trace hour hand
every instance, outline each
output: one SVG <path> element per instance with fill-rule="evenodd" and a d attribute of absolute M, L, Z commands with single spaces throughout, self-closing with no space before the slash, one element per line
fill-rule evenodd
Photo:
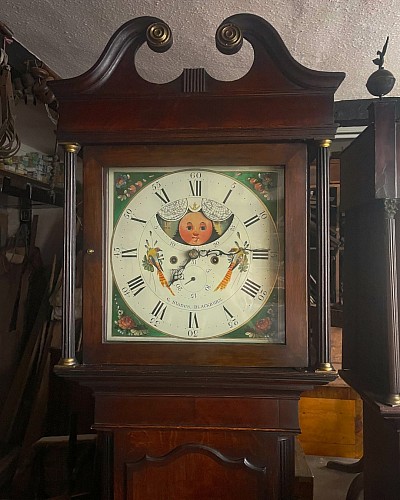
<path fill-rule="evenodd" d="M 172 276 L 171 280 L 169 284 L 170 285 L 177 281 L 184 279 L 184 271 L 187 265 L 193 260 L 197 259 L 199 256 L 199 251 L 196 249 L 191 249 L 188 253 L 185 262 L 178 267 L 177 269 L 173 269 L 172 272 Z"/>
<path fill-rule="evenodd" d="M 175 269 L 172 270 L 172 277 L 170 282 L 169 285 L 172 285 L 175 281 L 182 280 L 184 276 L 184 270 L 187 264 L 190 260 L 189 258 L 183 265 L 179 266 L 179 268 Z"/>

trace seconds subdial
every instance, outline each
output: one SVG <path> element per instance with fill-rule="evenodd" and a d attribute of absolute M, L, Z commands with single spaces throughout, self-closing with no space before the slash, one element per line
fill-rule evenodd
<path fill-rule="evenodd" d="M 207 282 L 207 276 L 205 270 L 194 264 L 190 264 L 185 270 L 184 275 L 184 279 L 182 283 L 183 287 L 189 292 L 198 292 L 206 288 Z"/>

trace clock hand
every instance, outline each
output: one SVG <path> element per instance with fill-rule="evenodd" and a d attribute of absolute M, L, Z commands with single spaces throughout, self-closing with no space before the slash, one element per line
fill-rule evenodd
<path fill-rule="evenodd" d="M 175 282 L 183 279 L 183 274 L 184 270 L 189 263 L 193 260 L 197 259 L 199 256 L 199 251 L 196 249 L 191 249 L 188 253 L 188 257 L 186 261 L 177 268 L 172 271 L 172 278 L 170 282 L 169 281 L 169 286 L 170 286 Z"/>
<path fill-rule="evenodd" d="M 234 247 L 229 252 L 225 252 L 219 249 L 201 250 L 199 252 L 199 257 L 206 257 L 212 255 L 219 256 L 224 255 L 229 257 L 233 257 L 238 254 L 244 251 L 254 253 L 264 254 L 266 259 L 271 249 L 261 249 L 257 248 L 253 249 L 246 247 Z"/>
<path fill-rule="evenodd" d="M 210 255 L 219 256 L 223 255 L 230 256 L 233 254 L 230 252 L 225 252 L 219 249 L 211 249 L 209 250 L 201 250 L 198 252 L 200 257 L 206 257 Z"/>
<path fill-rule="evenodd" d="M 185 264 L 180 265 L 177 269 L 173 269 L 172 272 L 172 278 L 169 283 L 170 286 L 175 282 L 179 280 L 183 279 L 183 272 L 188 263 L 192 260 L 189 258 L 183 263 Z"/>
<path fill-rule="evenodd" d="M 242 246 L 235 240 L 236 247 L 231 248 L 231 250 L 227 253 L 221 251 L 221 255 L 228 255 L 228 259 L 230 262 L 228 269 L 224 277 L 215 289 L 215 290 L 222 290 L 226 288 L 230 281 L 232 276 L 233 270 L 238 267 L 239 271 L 242 272 L 246 271 L 248 268 L 248 255 L 251 251 L 254 259 L 268 259 L 269 255 L 270 249 L 252 249 L 248 247 L 248 243 L 246 240 Z M 210 253 L 213 251 L 211 249 Z"/>

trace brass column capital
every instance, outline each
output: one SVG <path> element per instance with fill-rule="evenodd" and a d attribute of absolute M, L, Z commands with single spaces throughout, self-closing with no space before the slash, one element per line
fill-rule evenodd
<path fill-rule="evenodd" d="M 332 142 L 330 139 L 324 139 L 319 142 L 319 146 L 323 148 L 329 148 L 331 146 Z"/>
<path fill-rule="evenodd" d="M 73 153 L 77 154 L 81 148 L 80 144 L 76 143 L 69 143 L 65 142 L 67 143 L 59 143 L 59 145 L 63 147 L 65 151 L 69 153 Z"/>

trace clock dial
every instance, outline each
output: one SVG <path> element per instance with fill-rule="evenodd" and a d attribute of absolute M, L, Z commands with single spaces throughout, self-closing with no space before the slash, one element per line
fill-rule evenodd
<path fill-rule="evenodd" d="M 246 342 L 253 341 L 284 342 L 283 269 L 283 228 L 279 226 L 283 217 L 283 170 L 275 168 L 245 168 L 235 171 L 219 167 L 211 169 L 157 169 L 157 172 L 135 169 L 109 169 L 110 196 L 109 209 L 108 300 L 113 305 L 109 309 L 107 340 L 177 341 Z"/>

